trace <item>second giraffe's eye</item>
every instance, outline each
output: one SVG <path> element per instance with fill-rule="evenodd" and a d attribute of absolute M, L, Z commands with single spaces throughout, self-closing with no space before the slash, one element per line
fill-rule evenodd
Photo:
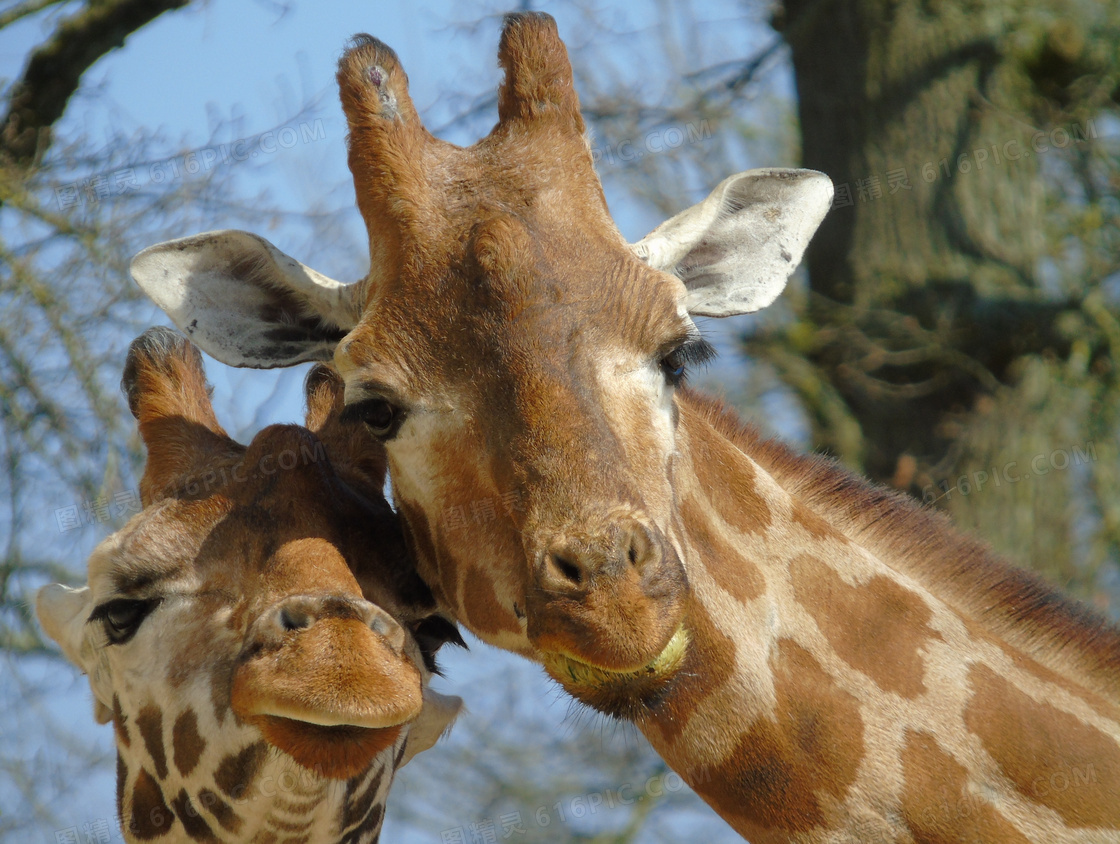
<path fill-rule="evenodd" d="M 365 399 L 348 406 L 343 413 L 343 419 L 358 421 L 364 424 L 375 437 L 381 440 L 391 439 L 396 434 L 404 420 L 405 414 L 403 410 L 385 398 L 375 397 Z"/>
<path fill-rule="evenodd" d="M 98 606 L 90 616 L 89 622 L 101 621 L 110 644 L 123 644 L 133 637 L 145 619 L 159 603 L 159 599 L 115 599 Z"/>

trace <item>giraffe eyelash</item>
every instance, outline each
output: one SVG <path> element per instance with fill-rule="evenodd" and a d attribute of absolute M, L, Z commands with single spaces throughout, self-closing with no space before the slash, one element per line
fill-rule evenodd
<path fill-rule="evenodd" d="M 698 336 L 692 336 L 681 341 L 660 358 L 659 366 L 670 386 L 677 386 L 684 381 L 690 367 L 701 365 L 706 363 L 715 357 L 716 353 L 714 348 L 709 342 Z"/>

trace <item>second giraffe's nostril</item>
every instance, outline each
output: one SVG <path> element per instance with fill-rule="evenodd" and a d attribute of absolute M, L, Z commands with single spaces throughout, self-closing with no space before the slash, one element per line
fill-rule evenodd
<path fill-rule="evenodd" d="M 550 561 L 554 569 L 566 580 L 575 585 L 581 584 L 583 578 L 581 569 L 577 565 L 570 561 L 560 554 L 554 552 L 550 554 Z"/>
<path fill-rule="evenodd" d="M 301 630 L 310 627 L 313 620 L 310 614 L 304 611 L 291 607 L 285 607 L 281 610 L 280 617 L 280 623 L 284 630 L 289 631 Z"/>

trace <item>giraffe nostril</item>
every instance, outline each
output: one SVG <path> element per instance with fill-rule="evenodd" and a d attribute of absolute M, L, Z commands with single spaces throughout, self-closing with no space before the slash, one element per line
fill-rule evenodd
<path fill-rule="evenodd" d="M 550 561 L 554 569 L 565 579 L 575 585 L 581 584 L 583 577 L 580 567 L 560 554 L 554 552 L 550 554 Z"/>
<path fill-rule="evenodd" d="M 281 610 L 279 619 L 281 627 L 286 631 L 293 631 L 305 629 L 311 626 L 313 620 L 310 614 L 304 611 L 289 606 L 285 607 Z"/>

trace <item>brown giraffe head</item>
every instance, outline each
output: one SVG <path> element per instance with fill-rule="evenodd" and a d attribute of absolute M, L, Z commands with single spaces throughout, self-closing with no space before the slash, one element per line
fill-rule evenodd
<path fill-rule="evenodd" d="M 677 412 L 674 392 L 688 365 L 708 355 L 691 316 L 721 316 L 758 310 L 776 298 L 829 205 L 832 188 L 826 176 L 809 171 L 755 170 L 728 178 L 707 199 L 663 224 L 638 244 L 627 245 L 611 219 L 593 165 L 565 48 L 547 14 L 509 15 L 498 52 L 506 77 L 499 92 L 499 122 L 489 135 L 468 149 L 444 143 L 426 132 L 408 96 L 406 76 L 392 50 L 369 36 L 359 36 L 340 62 L 338 78 L 350 130 L 349 161 L 370 240 L 371 268 L 366 280 L 349 287 L 324 278 L 250 234 L 220 231 L 159 245 L 137 255 L 131 271 L 140 284 L 203 348 L 232 365 L 267 367 L 332 357 L 346 381 L 347 414 L 362 421 L 387 448 L 394 491 L 419 570 L 443 604 L 484 640 L 540 658 L 560 673 L 569 661 L 615 674 L 662 672 L 679 663 L 687 582 L 681 559 L 673 485 Z"/>
<path fill-rule="evenodd" d="M 214 417 L 198 351 L 169 329 L 150 329 L 130 346 L 123 385 L 147 450 L 140 514 L 98 546 L 89 560 L 88 586 L 76 590 L 57 585 L 44 587 L 38 598 L 39 620 L 72 661 L 89 675 L 99 722 L 113 721 L 119 754 L 118 787 L 122 825 L 137 840 L 173 832 L 195 838 L 202 828 L 243 841 L 295 811 L 280 807 L 263 783 L 285 771 L 292 784 L 284 800 L 292 805 L 340 780 L 367 784 L 363 789 L 341 787 L 315 811 L 336 811 L 339 838 L 348 812 L 366 818 L 383 802 L 395 767 L 434 742 L 457 712 L 459 701 L 426 689 L 439 641 L 457 637 L 449 623 L 436 615 L 433 597 L 408 564 L 397 520 L 381 494 L 385 458 L 367 446 L 355 449 L 354 427 L 339 423 L 343 389 L 338 376 L 321 366 L 308 376 L 308 428 L 271 425 L 244 447 L 227 436 Z"/>

